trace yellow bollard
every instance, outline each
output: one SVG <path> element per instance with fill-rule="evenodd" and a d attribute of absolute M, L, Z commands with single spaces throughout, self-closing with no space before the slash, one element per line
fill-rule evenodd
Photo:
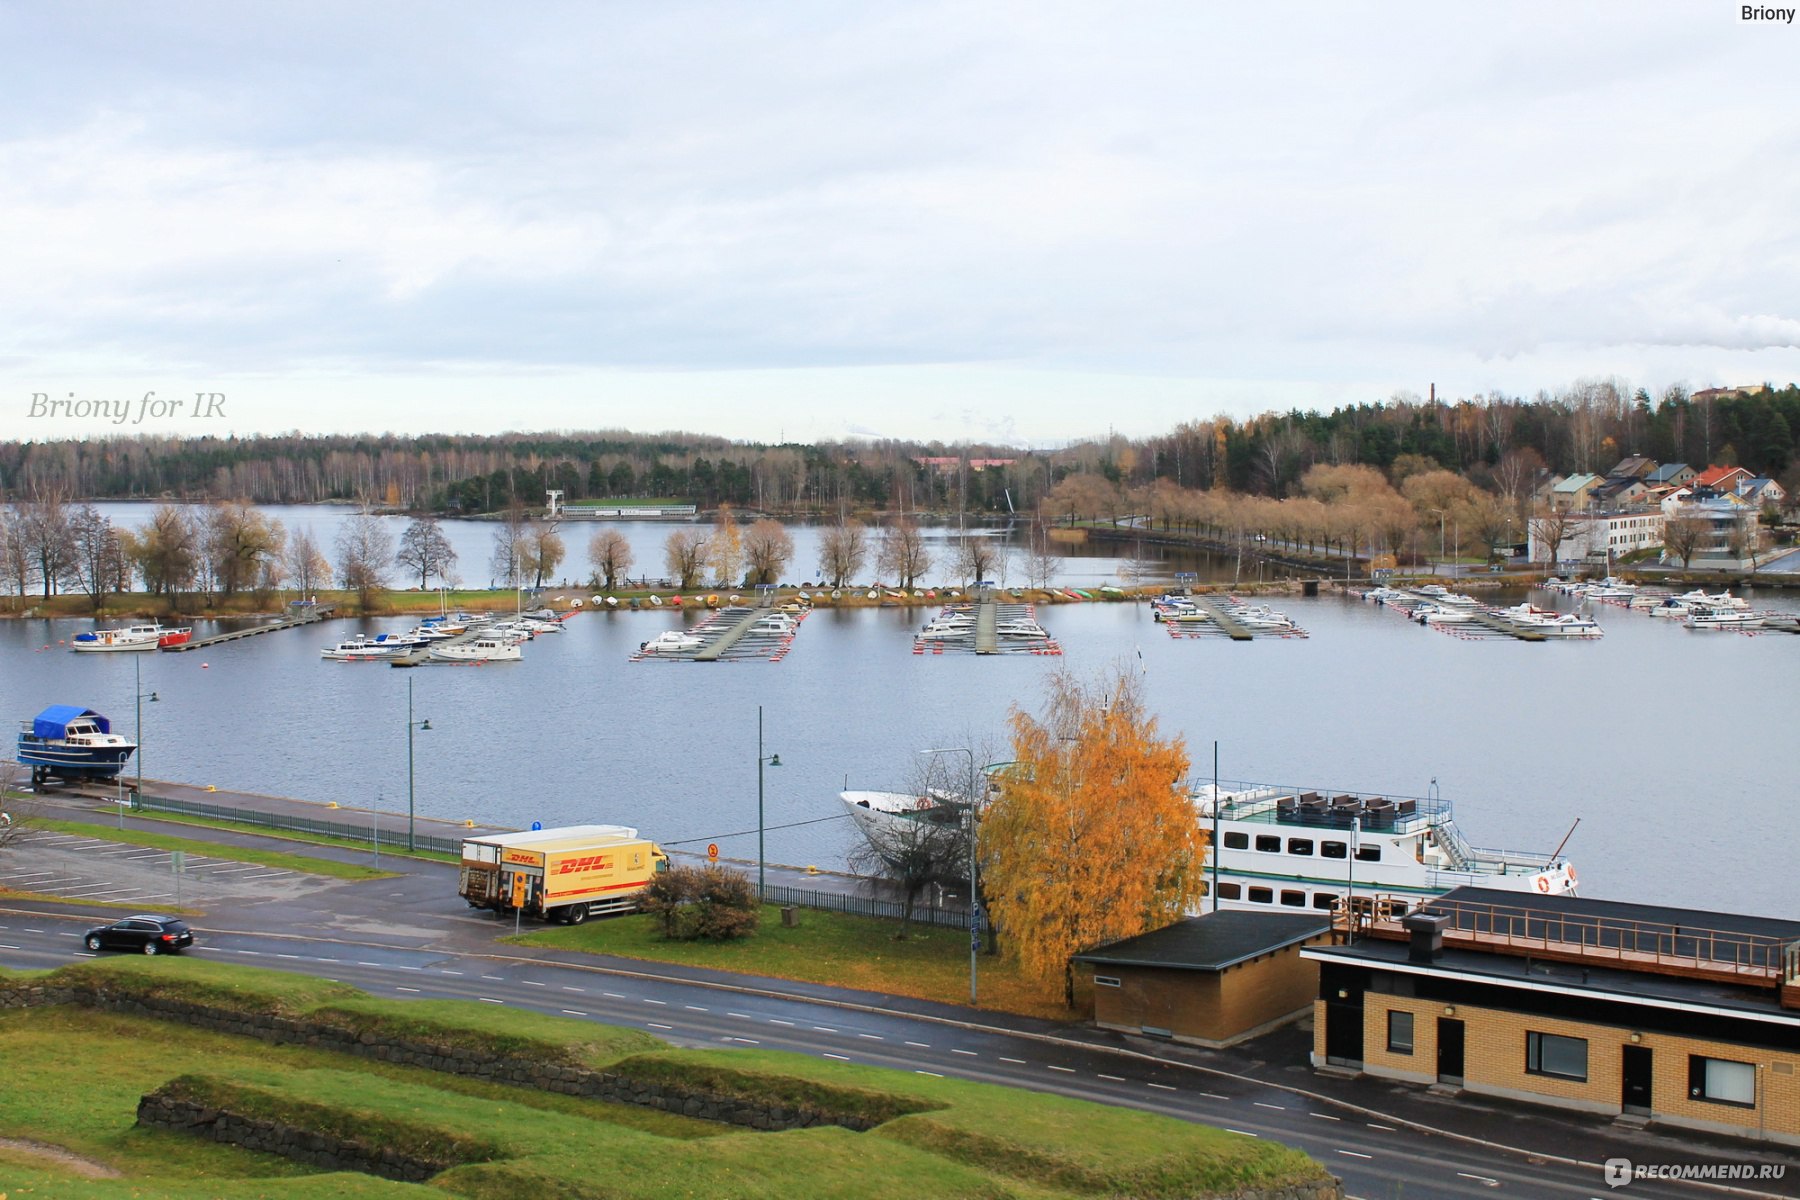
<path fill-rule="evenodd" d="M 215 785 L 207 785 L 205 790 L 210 793 L 214 793 L 218 790 Z"/>
<path fill-rule="evenodd" d="M 327 802 L 326 807 L 330 809 L 337 809 L 339 806 L 337 802 Z"/>

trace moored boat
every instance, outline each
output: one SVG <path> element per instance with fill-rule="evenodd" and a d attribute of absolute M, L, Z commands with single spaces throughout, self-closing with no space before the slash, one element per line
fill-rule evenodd
<path fill-rule="evenodd" d="M 427 652 L 430 659 L 437 662 L 462 663 L 480 663 L 506 661 L 518 661 L 522 659 L 522 651 L 518 642 L 483 636 L 463 643 L 433 645 Z"/>
<path fill-rule="evenodd" d="M 17 762 L 30 768 L 34 787 L 53 777 L 66 780 L 111 779 L 118 775 L 138 745 L 132 740 L 112 733 L 109 719 L 93 710 L 69 705 L 54 705 L 42 711 L 30 722 L 23 723 L 17 742 Z"/>
<path fill-rule="evenodd" d="M 158 648 L 160 638 L 166 631 L 158 624 L 141 624 L 121 628 L 95 630 L 78 634 L 71 639 L 71 649 L 80 652 L 151 651 Z"/>
<path fill-rule="evenodd" d="M 1683 620 L 1687 628 L 1697 630 L 1751 630 L 1761 628 L 1766 622 L 1762 614 L 1739 609 L 1717 609 L 1694 606 Z"/>
<path fill-rule="evenodd" d="M 159 649 L 170 649 L 184 645 L 191 641 L 193 631 L 191 627 L 179 627 L 177 628 L 166 628 L 162 630 L 158 638 L 157 643 Z"/>
<path fill-rule="evenodd" d="M 640 652 L 649 655 L 666 655 L 693 652 L 702 648 L 704 641 L 701 637 L 683 630 L 665 630 L 648 641 L 640 644 Z"/>
<path fill-rule="evenodd" d="M 406 653 L 418 647 L 422 643 L 397 635 L 382 634 L 372 639 L 362 635 L 322 649 L 321 656 L 325 659 L 335 661 L 363 661 L 387 659 Z"/>

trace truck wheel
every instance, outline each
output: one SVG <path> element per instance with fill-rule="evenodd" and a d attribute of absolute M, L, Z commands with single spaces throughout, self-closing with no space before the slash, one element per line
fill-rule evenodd
<path fill-rule="evenodd" d="M 567 922 L 572 925 L 578 925 L 585 922 L 589 915 L 588 906 L 584 904 L 578 904 L 568 909 Z"/>

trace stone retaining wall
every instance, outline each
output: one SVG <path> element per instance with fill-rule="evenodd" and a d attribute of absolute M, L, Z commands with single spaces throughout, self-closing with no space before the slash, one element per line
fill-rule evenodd
<path fill-rule="evenodd" d="M 327 1170 L 355 1171 L 405 1182 L 425 1182 L 441 1172 L 462 1164 L 460 1160 L 423 1158 L 402 1153 L 391 1146 L 380 1146 L 298 1127 L 270 1119 L 247 1116 L 183 1099 L 152 1093 L 141 1098 L 137 1113 L 138 1124 L 198 1136 L 248 1149 L 270 1153 Z"/>

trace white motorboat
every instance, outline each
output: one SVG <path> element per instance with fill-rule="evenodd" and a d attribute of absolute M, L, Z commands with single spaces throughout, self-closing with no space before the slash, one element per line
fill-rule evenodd
<path fill-rule="evenodd" d="M 1702 589 L 1696 589 L 1675 598 L 1691 606 L 1717 610 L 1732 610 L 1747 611 L 1750 603 L 1743 598 L 1733 596 L 1728 590 L 1715 594 L 1708 594 Z"/>
<path fill-rule="evenodd" d="M 322 649 L 321 654 L 322 658 L 335 661 L 364 661 L 388 659 L 404 654 L 418 647 L 422 643 L 397 635 L 382 634 L 372 639 L 362 635 Z"/>
<path fill-rule="evenodd" d="M 522 660 L 522 649 L 517 642 L 482 636 L 469 641 L 452 644 L 433 645 L 427 653 L 433 661 L 455 663 L 478 663 Z"/>
<path fill-rule="evenodd" d="M 1513 622 L 1522 628 L 1529 629 L 1549 637 L 1574 637 L 1597 638 L 1603 636 L 1603 630 L 1596 621 L 1573 613 L 1562 613 L 1545 616 L 1517 616 L 1512 618 Z"/>
<path fill-rule="evenodd" d="M 1031 620 L 1020 619 L 995 623 L 996 637 L 1027 639 L 1049 639 L 1049 634 L 1041 625 Z"/>
<path fill-rule="evenodd" d="M 866 791 L 840 792 L 840 800 L 872 849 L 891 864 L 901 868 L 904 860 L 922 849 L 930 840 L 961 838 L 968 808 L 959 795 L 935 789 L 921 793 Z M 956 852 L 953 846 L 945 846 L 941 859 L 959 863 L 965 861 L 966 855 Z"/>
<path fill-rule="evenodd" d="M 1703 630 L 1747 630 L 1760 628 L 1766 623 L 1763 614 L 1736 609 L 1710 609 L 1694 607 L 1684 619 L 1685 626 L 1690 629 Z"/>
<path fill-rule="evenodd" d="M 1234 621 L 1248 629 L 1271 631 L 1291 630 L 1295 628 L 1294 622 L 1284 614 L 1273 610 L 1269 605 L 1242 605 L 1231 608 L 1227 611 Z"/>
<path fill-rule="evenodd" d="M 155 624 L 141 624 L 121 628 L 96 630 L 75 635 L 69 644 L 74 652 L 156 651 L 164 634 L 173 632 Z"/>
<path fill-rule="evenodd" d="M 649 655 L 665 655 L 689 653 L 702 649 L 705 639 L 684 630 L 667 630 L 640 645 L 640 652 Z"/>
<path fill-rule="evenodd" d="M 1414 620 L 1421 624 L 1433 625 L 1471 622 L 1474 618 L 1472 612 L 1466 609 L 1450 607 L 1435 603 L 1426 603 L 1416 607 L 1411 614 Z"/>

